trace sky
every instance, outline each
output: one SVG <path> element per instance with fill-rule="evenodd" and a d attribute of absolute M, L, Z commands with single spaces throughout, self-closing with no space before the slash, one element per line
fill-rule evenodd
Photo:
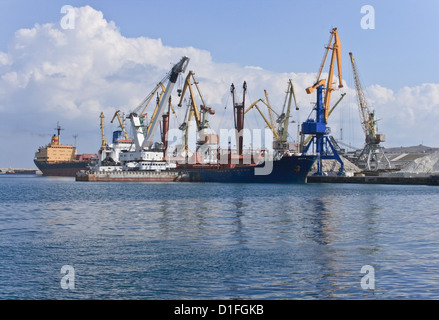
<path fill-rule="evenodd" d="M 188 69 L 194 71 L 205 99 L 217 112 L 210 120 L 214 129 L 234 127 L 229 88 L 232 82 L 239 89 L 246 80 L 248 87 L 248 103 L 264 97 L 264 89 L 268 92 L 271 104 L 279 110 L 282 106 L 289 78 L 293 80 L 300 110 L 292 115 L 296 124 L 305 121 L 311 112 L 316 96 L 305 94 L 305 87 L 313 86 L 332 27 L 337 27 L 340 36 L 344 87 L 333 94 L 332 105 L 343 92 L 347 94 L 328 121 L 334 137 L 347 144 L 361 148 L 365 140 L 361 128 L 352 70 L 348 53 L 353 52 L 370 107 L 376 111 L 379 131 L 386 135 L 385 147 L 423 145 L 439 147 L 439 81 L 437 76 L 439 49 L 438 32 L 439 2 L 434 0 L 406 1 L 286 1 L 238 1 L 111 1 L 0 0 L 0 137 L 2 144 L 0 155 L 0 167 L 34 168 L 33 157 L 38 148 L 47 144 L 58 122 L 62 127 L 62 143 L 76 144 L 79 153 L 96 153 L 100 145 L 99 114 L 104 111 L 106 139 L 111 140 L 111 132 L 118 129 L 116 123 L 109 123 L 116 109 L 128 112 L 134 109 L 183 55 L 190 57 Z M 252 111 L 246 115 L 246 124 L 265 125 L 256 113 Z M 73 6 L 74 24 L 65 25 L 67 12 L 61 10 L 64 5 Z M 184 112 L 178 111 L 171 124 L 178 125 Z M 293 123 L 290 128 L 291 140 L 297 139 Z M 373 15 L 361 9 L 365 5 L 373 7 Z"/>

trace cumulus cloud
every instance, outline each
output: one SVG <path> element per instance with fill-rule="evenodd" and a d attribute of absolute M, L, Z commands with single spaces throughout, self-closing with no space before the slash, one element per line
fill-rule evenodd
<path fill-rule="evenodd" d="M 29 166 L 37 146 L 47 143 L 42 136 L 44 132 L 51 134 L 58 120 L 65 128 L 65 143 L 73 143 L 72 135 L 78 133 L 79 151 L 88 153 L 97 151 L 100 144 L 99 113 L 104 112 L 109 131 L 118 127 L 108 124 L 116 109 L 128 112 L 134 109 L 183 55 L 190 57 L 189 69 L 194 71 L 206 102 L 218 111 L 211 121 L 212 126 L 234 127 L 229 88 L 234 83 L 238 93 L 244 80 L 248 86 L 248 97 L 246 101 L 250 103 L 264 97 L 264 90 L 268 91 L 270 102 L 279 111 L 282 107 L 289 79 L 293 79 L 296 95 L 301 112 L 293 114 L 293 120 L 304 121 L 311 111 L 315 96 L 306 94 L 305 88 L 314 84 L 316 73 L 275 73 L 257 66 L 241 67 L 233 63 L 215 63 L 208 51 L 192 47 L 177 48 L 164 45 L 161 39 L 152 39 L 147 37 L 129 38 L 122 35 L 115 22 L 105 20 L 103 13 L 88 6 L 75 8 L 75 28 L 63 30 L 59 22 L 37 25 L 32 28 L 18 30 L 9 44 L 7 52 L 0 52 L 0 104 L 2 132 L 0 138 L 8 141 L 8 152 L 2 154 L 0 161 L 6 167 L 11 162 L 10 158 L 20 159 Z M 437 116 L 439 100 L 439 84 L 424 84 L 417 87 L 406 87 L 396 92 L 378 85 L 369 87 L 368 91 L 374 107 L 384 119 L 382 123 L 389 127 L 386 132 L 388 137 L 397 136 L 405 137 L 405 127 L 415 128 L 419 120 L 434 125 L 432 116 Z M 338 108 L 337 112 L 357 112 L 356 103 L 345 100 Z M 345 84 L 345 88 L 333 94 L 333 102 L 343 91 L 352 96 L 356 92 Z M 259 117 L 255 111 L 254 115 L 249 114 L 247 123 L 251 124 L 253 118 Z M 434 139 L 428 140 L 425 134 L 425 143 L 436 144 Z M 172 101 L 175 106 L 179 98 L 174 95 Z M 416 138 L 407 143 L 416 143 Z M 264 124 L 260 118 L 258 124 Z"/>

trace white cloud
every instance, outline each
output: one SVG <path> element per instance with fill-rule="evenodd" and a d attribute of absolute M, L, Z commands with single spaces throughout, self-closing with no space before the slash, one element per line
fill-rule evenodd
<path fill-rule="evenodd" d="M 10 166 L 5 154 L 11 154 L 29 163 L 37 146 L 47 143 L 41 136 L 27 139 L 32 132 L 46 132 L 50 134 L 58 120 L 66 128 L 64 132 L 66 141 L 72 143 L 71 134 L 78 133 L 79 152 L 95 152 L 100 145 L 99 124 L 99 113 L 104 112 L 108 123 L 116 110 L 128 111 L 133 110 L 183 55 L 190 56 L 189 70 L 193 70 L 207 104 L 216 109 L 217 122 L 211 117 L 211 123 L 214 127 L 220 125 L 231 129 L 233 122 L 229 89 L 233 82 L 239 95 L 243 81 L 248 82 L 248 104 L 264 96 L 264 88 L 268 93 L 270 101 L 279 111 L 283 105 L 288 79 L 292 78 L 301 112 L 293 114 L 293 120 L 304 121 L 311 111 L 315 95 L 306 95 L 305 88 L 314 84 L 316 73 L 275 73 L 256 66 L 241 67 L 232 63 L 215 63 L 208 51 L 192 47 L 177 48 L 164 45 L 161 39 L 153 39 L 145 37 L 129 38 L 122 35 L 114 22 L 105 20 L 103 13 L 88 6 L 75 9 L 75 29 L 63 30 L 59 23 L 37 24 L 32 28 L 18 30 L 9 45 L 8 52 L 0 52 L 0 109 L 4 116 L 0 119 L 3 131 L 1 139 L 14 133 L 14 138 L 23 140 L 10 142 L 6 147 L 10 148 L 0 159 L 4 166 Z M 427 128 L 433 128 L 439 111 L 439 84 L 424 84 L 416 87 L 404 87 L 396 93 L 377 84 L 368 88 L 371 103 L 383 120 L 380 125 L 386 132 L 390 144 L 400 138 L 407 139 L 407 144 L 417 144 L 416 134 L 408 135 L 406 128 L 416 129 L 420 122 L 424 144 L 438 145 L 436 140 L 427 134 Z M 331 126 L 337 130 L 339 126 L 337 113 L 358 112 L 354 96 L 355 90 L 346 86 L 333 94 L 333 104 L 343 91 L 354 97 L 352 101 L 345 99 L 331 118 Z M 264 123 L 255 112 L 248 114 L 248 125 L 256 118 L 259 125 Z M 17 150 L 17 143 L 27 150 L 27 156 L 20 156 Z M 178 98 L 174 94 L 172 102 L 176 107 Z M 109 125 L 107 133 L 117 127 Z"/>

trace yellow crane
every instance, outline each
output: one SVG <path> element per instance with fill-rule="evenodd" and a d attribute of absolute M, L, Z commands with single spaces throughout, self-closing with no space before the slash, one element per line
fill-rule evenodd
<path fill-rule="evenodd" d="M 265 94 L 266 100 L 259 99 L 251 104 L 244 113 L 245 114 L 253 108 L 256 108 L 259 113 L 266 123 L 268 128 L 273 132 L 275 145 L 275 149 L 281 152 L 288 150 L 288 145 L 287 141 L 288 137 L 288 128 L 291 110 L 291 104 L 293 99 L 294 99 L 296 110 L 300 109 L 298 108 L 294 90 L 294 86 L 292 81 L 290 78 L 288 82 L 288 87 L 285 98 L 282 111 L 280 115 L 274 111 L 270 104 L 268 99 L 268 95 L 266 90 L 264 90 Z M 269 113 L 270 121 L 267 118 L 258 106 L 258 102 L 262 102 L 267 108 Z M 273 119 L 273 114 L 277 115 L 277 120 L 275 121 Z M 274 124 L 277 123 L 278 125 Z"/>
<path fill-rule="evenodd" d="M 274 136 L 276 140 L 280 140 L 280 137 L 274 126 L 272 122 L 267 119 L 257 104 L 260 102 L 264 103 L 267 106 L 268 110 L 275 113 L 270 106 L 270 105 L 263 100 L 262 99 L 258 99 L 250 105 L 244 113 L 245 114 L 253 108 L 256 108 L 259 113 L 267 125 L 270 130 L 272 131 Z"/>
<path fill-rule="evenodd" d="M 104 115 L 102 111 L 100 115 L 100 119 L 101 137 L 101 150 L 105 150 L 108 144 L 105 138 L 104 127 Z"/>
<path fill-rule="evenodd" d="M 292 98 L 294 98 L 295 106 L 296 110 L 299 110 L 296 99 L 293 82 L 290 78 L 288 84 L 288 89 L 287 89 L 284 103 L 283 108 L 281 115 L 278 119 L 277 122 L 280 124 L 279 129 L 280 138 L 280 142 L 284 148 L 286 147 L 288 135 L 288 130 L 291 108 Z"/>
<path fill-rule="evenodd" d="M 117 110 L 114 115 L 111 121 L 112 124 L 114 120 L 117 116 L 119 124 L 123 134 L 125 140 L 129 140 L 129 138 L 127 134 L 126 130 L 120 115 L 120 110 Z"/>
<path fill-rule="evenodd" d="M 180 100 L 177 106 L 181 107 L 185 96 L 186 92 L 189 91 L 190 97 L 189 96 L 190 101 L 188 104 L 188 113 L 186 114 L 187 118 L 185 122 L 179 128 L 185 131 L 184 149 L 187 153 L 188 149 L 188 144 L 189 124 L 192 120 L 195 115 L 195 121 L 196 121 L 198 133 L 199 132 L 204 129 L 208 128 L 207 112 L 212 115 L 216 112 L 211 108 L 206 106 L 204 100 L 197 82 L 195 78 L 195 74 L 191 69 L 186 77 L 182 91 L 180 93 Z M 202 103 L 199 108 L 196 101 L 196 97 L 193 88 L 192 90 L 192 85 L 195 85 L 198 95 L 200 98 Z"/>
<path fill-rule="evenodd" d="M 370 110 L 363 90 L 355 62 L 352 52 L 349 53 L 353 70 L 354 81 L 356 86 L 357 98 L 362 128 L 365 134 L 365 145 L 358 158 L 360 166 L 364 160 L 365 166 L 368 170 L 374 169 L 378 169 L 383 159 L 386 160 L 386 167 L 390 169 L 391 165 L 390 162 L 386 156 L 379 143 L 385 141 L 385 135 L 377 133 L 375 116 L 375 112 Z M 371 162 L 375 162 L 375 166 L 372 169 Z"/>

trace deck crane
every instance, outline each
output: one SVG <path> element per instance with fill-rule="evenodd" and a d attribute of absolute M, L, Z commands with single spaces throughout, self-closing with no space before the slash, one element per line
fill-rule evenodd
<path fill-rule="evenodd" d="M 132 130 L 137 153 L 140 153 L 147 149 L 152 149 L 154 135 L 165 110 L 165 106 L 169 103 L 169 99 L 176 82 L 179 74 L 184 72 L 189 61 L 188 57 L 184 56 L 178 63 L 174 65 L 172 69 L 156 87 L 133 112 L 130 113 L 128 117 L 131 121 Z M 149 103 L 157 90 L 159 89 L 166 80 L 168 80 L 167 86 L 160 98 L 159 103 L 151 119 L 151 121 L 146 132 L 145 133 L 141 124 L 139 116 L 137 112 L 146 107 L 147 103 Z"/>
<path fill-rule="evenodd" d="M 169 80 L 163 96 L 161 100 L 160 99 L 160 104 L 154 118 L 152 119 L 146 136 L 142 144 L 142 148 L 151 147 L 152 143 L 153 136 L 158 126 L 161 117 L 164 111 L 165 106 L 169 101 L 173 89 L 180 73 L 184 73 L 189 62 L 189 58 L 185 56 L 177 63 L 168 74 L 169 76 Z"/>
<path fill-rule="evenodd" d="M 189 99 L 187 119 L 180 127 L 185 133 L 184 140 L 184 151 L 187 153 L 189 151 L 188 147 L 188 143 L 189 125 L 195 115 L 196 126 L 197 124 L 197 130 L 200 136 L 198 143 L 202 144 L 207 141 L 205 140 L 208 135 L 206 131 L 209 127 L 209 123 L 207 118 L 207 114 L 213 115 L 216 112 L 212 108 L 207 106 L 204 100 L 197 82 L 195 78 L 195 73 L 191 70 L 187 74 L 184 84 L 183 88 L 180 93 L 180 100 L 177 106 L 181 107 L 186 93 L 188 90 L 190 95 Z M 199 109 L 196 101 L 196 97 L 193 88 L 192 90 L 192 85 L 195 85 L 197 91 L 202 103 L 200 104 Z"/>
<path fill-rule="evenodd" d="M 288 87 L 286 92 L 285 99 L 282 112 L 278 119 L 276 121 L 279 125 L 279 130 L 278 130 L 280 138 L 277 148 L 280 149 L 284 152 L 288 150 L 288 141 L 287 143 L 288 135 L 288 130 L 290 119 L 291 109 L 292 97 L 294 100 L 296 110 L 299 110 L 295 94 L 293 82 L 290 78 L 288 82 Z"/>
<path fill-rule="evenodd" d="M 282 156 L 289 149 L 288 140 L 288 128 L 291 111 L 291 105 L 293 97 L 294 99 L 294 103 L 297 111 L 299 109 L 297 103 L 294 90 L 294 87 L 291 79 L 289 79 L 284 103 L 282 111 L 280 115 L 275 112 L 269 104 L 268 95 L 265 89 L 265 94 L 266 100 L 259 99 L 250 105 L 244 113 L 245 114 L 249 111 L 254 107 L 255 107 L 264 120 L 268 127 L 273 133 L 274 139 L 273 148 L 275 152 L 275 156 Z M 270 120 L 267 119 L 257 104 L 261 102 L 266 105 L 270 116 Z M 273 114 L 277 116 L 276 122 L 273 119 Z"/>
<path fill-rule="evenodd" d="M 361 83 L 354 58 L 352 52 L 349 53 L 353 70 L 353 75 L 357 93 L 357 98 L 362 128 L 365 134 L 365 145 L 359 156 L 357 161 L 360 164 L 364 163 L 365 167 L 369 170 L 375 169 L 378 170 L 382 159 L 386 159 L 386 168 L 392 168 L 389 160 L 382 149 L 380 143 L 385 141 L 385 134 L 378 134 L 377 131 L 375 115 L 375 111 L 370 111 Z M 374 167 L 371 166 L 371 162 L 375 163 Z"/>
<path fill-rule="evenodd" d="M 185 56 L 173 66 L 171 70 L 156 87 L 142 102 L 134 111 L 129 114 L 128 119 L 130 119 L 135 146 L 135 151 L 130 152 L 126 152 L 120 155 L 121 161 L 129 162 L 130 161 L 141 161 L 150 156 L 158 156 L 157 152 L 156 155 L 148 154 L 153 149 L 153 139 L 156 131 L 159 127 L 160 122 L 166 106 L 169 106 L 170 97 L 179 75 L 184 72 L 189 62 L 189 58 Z M 151 119 L 151 121 L 146 132 L 144 132 L 144 128 L 139 117 L 138 112 L 145 109 L 147 104 L 149 103 L 157 90 L 162 87 L 164 81 L 168 81 L 167 85 L 162 95 L 160 95 L 159 103 Z"/>
<path fill-rule="evenodd" d="M 263 103 L 266 104 L 268 109 L 269 118 L 271 126 L 273 127 L 275 126 L 275 122 L 274 118 L 273 113 L 277 115 L 278 117 L 278 114 L 272 109 L 269 101 L 268 96 L 267 90 L 264 89 L 265 99 L 267 101 Z"/>
<path fill-rule="evenodd" d="M 100 151 L 104 150 L 106 149 L 108 144 L 105 137 L 104 128 L 104 115 L 102 111 L 100 115 L 100 119 L 101 137 L 101 146 Z"/>
<path fill-rule="evenodd" d="M 303 151 L 305 155 L 310 149 L 314 145 L 314 152 L 318 154 L 316 175 L 323 175 L 322 168 L 322 163 L 323 159 L 336 159 L 340 164 L 340 170 L 339 174 L 343 174 L 344 164 L 337 152 L 328 135 L 330 129 L 327 125 L 327 121 L 329 116 L 332 91 L 337 90 L 332 87 L 335 61 L 337 63 L 338 73 L 339 88 L 343 88 L 342 79 L 341 54 L 340 41 L 337 29 L 333 27 L 328 44 L 325 48 L 325 53 L 314 85 L 306 89 L 306 93 L 310 94 L 317 90 L 317 97 L 314 110 L 316 111 L 315 119 L 308 118 L 308 120 L 302 123 L 302 134 L 311 134 L 312 138 Z M 327 79 L 320 79 L 330 49 L 332 51 L 331 60 Z M 323 97 L 324 90 L 326 91 Z"/>
<path fill-rule="evenodd" d="M 257 103 L 261 102 L 266 105 L 268 110 L 272 112 L 274 112 L 271 108 L 267 102 L 261 99 L 259 99 L 254 102 L 245 110 L 244 115 L 249 111 L 255 107 L 265 122 L 267 126 L 272 132 L 276 140 L 280 140 L 280 137 L 277 131 L 276 130 L 274 125 L 272 121 L 267 119 L 267 118 L 259 107 Z"/>
<path fill-rule="evenodd" d="M 122 119 L 120 115 L 120 110 L 117 110 L 114 115 L 111 121 L 112 124 L 114 120 L 117 116 L 119 124 L 119 125 L 122 131 L 124 139 L 127 140 L 129 140 L 128 134 L 127 133 Z"/>

